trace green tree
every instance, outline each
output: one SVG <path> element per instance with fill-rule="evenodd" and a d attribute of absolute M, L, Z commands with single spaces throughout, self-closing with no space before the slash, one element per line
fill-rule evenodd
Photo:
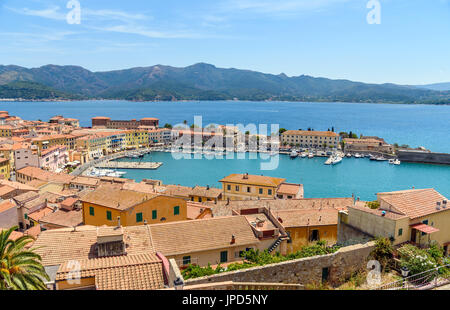
<path fill-rule="evenodd" d="M 23 236 L 14 241 L 10 239 L 11 233 L 18 228 L 17 227 L 13 227 L 8 230 L 4 230 L 0 232 L 0 290 L 46 290 L 44 279 L 49 281 L 49 277 L 46 273 L 44 268 L 41 263 L 41 257 L 35 253 L 33 249 L 27 249 L 26 246 L 35 240 L 30 236 Z"/>
<path fill-rule="evenodd" d="M 285 128 L 280 128 L 279 131 L 279 135 L 280 135 L 287 131 Z"/>
<path fill-rule="evenodd" d="M 381 264 L 383 272 L 386 268 L 391 261 L 393 257 L 393 249 L 391 241 L 387 238 L 383 238 L 381 237 L 376 239 L 375 246 L 374 250 L 371 252 L 371 256 Z"/>
<path fill-rule="evenodd" d="M 167 123 L 164 125 L 164 128 L 172 129 L 173 128 L 171 124 Z"/>

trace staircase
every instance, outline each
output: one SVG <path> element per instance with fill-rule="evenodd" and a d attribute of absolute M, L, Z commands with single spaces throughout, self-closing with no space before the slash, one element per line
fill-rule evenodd
<path fill-rule="evenodd" d="M 268 252 L 271 253 L 279 246 L 282 241 L 280 237 L 278 238 L 277 239 L 270 247 L 269 246 Z"/>

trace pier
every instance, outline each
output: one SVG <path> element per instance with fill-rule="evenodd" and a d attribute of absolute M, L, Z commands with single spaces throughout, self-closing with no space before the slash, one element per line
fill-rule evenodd
<path fill-rule="evenodd" d="M 159 168 L 163 163 L 161 162 L 114 162 L 108 161 L 110 162 L 103 162 L 95 166 L 97 168 L 119 169 L 142 169 L 155 170 Z"/>

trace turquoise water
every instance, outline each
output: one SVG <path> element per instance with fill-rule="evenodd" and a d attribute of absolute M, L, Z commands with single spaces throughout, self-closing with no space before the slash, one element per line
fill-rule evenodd
<path fill-rule="evenodd" d="M 428 165 L 423 164 L 403 163 L 399 166 L 390 165 L 386 162 L 378 162 L 367 159 L 345 158 L 340 164 L 333 166 L 324 165 L 326 158 L 317 157 L 313 159 L 303 158 L 290 159 L 288 155 L 280 155 L 278 168 L 272 171 L 261 171 L 260 166 L 262 162 L 268 162 L 267 158 L 248 159 L 250 154 L 246 154 L 247 160 L 236 159 L 186 159 L 175 160 L 171 153 L 157 152 L 145 156 L 144 161 L 164 162 L 158 170 L 122 170 L 128 173 L 124 176 L 139 181 L 145 178 L 162 180 L 164 184 L 178 184 L 186 186 L 205 185 L 221 187 L 219 180 L 231 173 L 263 174 L 269 176 L 286 178 L 287 182 L 300 183 L 304 184 L 305 197 L 309 198 L 320 197 L 349 197 L 354 193 L 356 197 L 366 200 L 375 200 L 377 192 L 409 189 L 413 187 L 420 188 L 428 188 L 433 187 L 447 197 L 450 197 L 450 166 Z M 194 155 L 187 155 L 192 158 Z"/>
<path fill-rule="evenodd" d="M 434 151 L 450 153 L 449 128 L 450 106 L 343 103 L 267 102 L 141 102 L 109 101 L 85 101 L 81 102 L 0 102 L 0 110 L 5 110 L 24 119 L 47 121 L 51 117 L 58 114 L 79 119 L 82 126 L 91 126 L 91 116 L 107 116 L 113 119 L 139 119 L 145 117 L 158 117 L 162 125 L 168 123 L 175 125 L 187 120 L 189 124 L 193 123 L 194 115 L 202 116 L 204 126 L 210 123 L 225 124 L 277 124 L 287 129 L 306 129 L 310 126 L 316 130 L 326 130 L 334 126 L 336 131 L 352 131 L 359 134 L 380 136 L 390 143 L 408 144 L 415 147 L 424 146 Z M 272 171 L 260 171 L 261 160 L 174 160 L 170 153 L 155 153 L 145 160 L 159 161 L 165 163 L 157 171 L 144 171 L 130 170 L 126 176 L 139 181 L 143 178 L 161 179 L 165 184 L 179 184 L 188 186 L 203 185 L 220 186 L 218 180 L 231 173 L 243 173 L 262 174 L 286 178 L 288 182 L 296 182 L 305 184 L 305 197 L 349 197 L 353 193 L 363 199 L 375 199 L 375 192 L 407 189 L 414 186 L 418 188 L 433 187 L 450 198 L 450 166 L 441 166 L 403 163 L 399 166 L 393 166 L 385 162 L 375 162 L 364 159 L 346 159 L 337 166 L 323 166 L 324 158 L 290 160 L 289 156 L 280 156 L 279 168 Z"/>
<path fill-rule="evenodd" d="M 108 116 L 114 119 L 129 119 L 147 117 L 158 117 L 162 123 L 178 124 L 186 120 L 191 124 L 195 115 L 202 115 L 204 126 L 210 123 L 227 124 L 277 124 L 287 129 L 306 129 L 310 126 L 316 130 L 326 130 L 334 126 L 336 131 L 351 131 L 368 136 L 375 135 L 384 138 L 390 143 L 408 144 L 415 147 L 424 146 L 436 152 L 450 152 L 449 130 L 450 112 L 450 106 L 381 104 L 343 103 L 270 102 L 222 102 L 218 101 L 188 102 L 136 102 L 114 101 L 86 101 L 82 102 L 0 102 L 0 110 L 7 110 L 13 115 L 17 115 L 25 119 L 35 120 L 40 119 L 46 121 L 51 117 L 57 114 L 80 119 L 81 126 L 91 126 L 91 117 L 98 116 Z"/>

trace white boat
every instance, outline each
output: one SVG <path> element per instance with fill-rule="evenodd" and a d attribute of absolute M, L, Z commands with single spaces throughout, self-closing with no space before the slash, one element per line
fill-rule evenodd
<path fill-rule="evenodd" d="M 290 153 L 290 157 L 292 158 L 296 158 L 298 156 L 298 152 L 294 150 Z"/>
<path fill-rule="evenodd" d="M 394 163 L 392 164 L 396 165 L 400 165 L 401 163 L 402 162 L 398 159 L 395 159 Z"/>
<path fill-rule="evenodd" d="M 349 153 L 347 154 L 346 155 L 347 158 L 351 158 L 352 156 L 353 155 Z"/>
<path fill-rule="evenodd" d="M 379 157 L 375 159 L 378 161 L 386 161 L 389 159 L 387 159 L 382 156 Z"/>
<path fill-rule="evenodd" d="M 308 156 L 308 158 L 311 158 L 309 159 L 314 158 L 314 154 L 310 153 Z"/>
<path fill-rule="evenodd" d="M 301 156 L 302 158 L 306 158 L 307 156 L 307 154 L 306 153 L 302 153 Z"/>
<path fill-rule="evenodd" d="M 342 162 L 343 158 L 339 156 L 336 156 L 333 161 L 332 164 L 334 165 L 339 163 Z"/>
<path fill-rule="evenodd" d="M 325 162 L 324 164 L 327 165 L 331 165 L 333 163 L 334 159 L 333 155 L 332 157 L 331 155 Z"/>
<path fill-rule="evenodd" d="M 360 155 L 362 154 L 356 153 L 354 157 L 356 158 L 360 158 L 364 156 Z"/>

